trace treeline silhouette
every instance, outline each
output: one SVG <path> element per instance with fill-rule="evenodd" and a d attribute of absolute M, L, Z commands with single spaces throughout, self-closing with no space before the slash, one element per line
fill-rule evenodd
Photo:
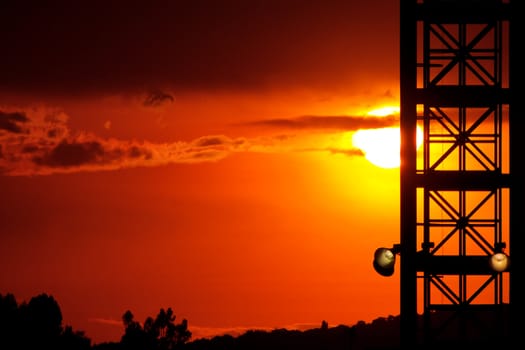
<path fill-rule="evenodd" d="M 122 317 L 124 332 L 119 342 L 93 344 L 83 331 L 74 331 L 71 326 L 63 325 L 62 313 L 58 303 L 52 296 L 45 293 L 32 297 L 29 301 L 18 304 L 14 295 L 9 293 L 5 295 L 0 294 L 0 350 L 7 350 L 27 349 L 64 350 L 119 349 L 126 350 L 171 350 L 180 348 L 191 339 L 191 333 L 188 328 L 188 323 L 185 319 L 180 323 L 175 323 L 175 316 L 171 308 L 165 309 L 161 308 L 156 318 L 147 317 L 143 324 L 135 320 L 131 311 L 127 310 Z"/>
<path fill-rule="evenodd" d="M 296 350 L 352 350 L 399 349 L 400 321 L 399 316 L 380 317 L 367 324 L 362 320 L 352 326 L 342 325 L 328 327 L 327 321 L 322 321 L 320 327 L 302 331 L 298 330 L 276 329 L 270 331 L 262 330 L 250 330 L 238 336 L 226 335 L 191 340 L 192 334 L 185 319 L 178 324 L 172 308 L 161 309 L 156 317 L 147 317 L 143 323 L 136 321 L 130 310 L 125 311 L 122 316 L 124 334 L 118 342 L 106 342 L 93 344 L 83 331 L 74 330 L 71 326 L 62 324 L 62 315 L 59 305 L 53 296 L 44 293 L 33 297 L 29 301 L 18 304 L 13 294 L 0 295 L 0 350 L 36 349 L 77 350 L 175 350 L 179 349 L 192 350 Z M 490 338 L 491 328 L 485 332 L 486 337 L 464 337 L 465 333 L 462 327 L 462 336 L 450 336 L 446 342 L 428 344 L 421 349 L 464 349 L 472 347 L 479 349 L 491 349 L 511 345 L 510 339 L 505 337 L 494 339 Z M 487 315 L 492 319 L 491 314 L 476 315 L 478 321 L 483 321 L 483 317 Z"/>
<path fill-rule="evenodd" d="M 91 349 L 91 340 L 85 336 L 84 332 L 80 331 L 74 331 L 71 326 L 63 326 L 62 321 L 62 314 L 59 306 L 54 297 L 44 293 L 31 298 L 29 302 L 25 302 L 18 304 L 13 294 L 0 295 L 0 349 L 6 350 L 25 349 L 53 349 L 62 350 L 71 349 L 86 350 Z"/>

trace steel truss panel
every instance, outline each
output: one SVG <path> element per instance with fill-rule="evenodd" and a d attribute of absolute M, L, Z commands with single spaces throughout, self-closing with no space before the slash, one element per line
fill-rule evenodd
<path fill-rule="evenodd" d="M 421 0 L 411 2 L 415 15 L 401 15 L 402 19 L 411 17 L 415 22 L 413 28 L 401 26 L 401 115 L 402 155 L 408 165 L 401 168 L 402 191 L 413 191 L 401 195 L 401 245 L 408 258 L 402 260 L 401 293 L 402 327 L 411 327 L 413 318 L 402 314 L 418 309 L 423 313 L 423 338 L 413 340 L 428 344 L 475 335 L 495 339 L 507 336 L 507 328 L 498 326 L 508 322 L 506 309 L 510 302 L 509 270 L 494 273 L 488 262 L 492 255 L 503 250 L 510 255 L 510 225 L 509 211 L 511 181 L 509 159 L 510 148 L 509 133 L 509 107 L 512 95 L 509 86 L 509 38 L 510 2 L 501 0 Z M 403 143 L 414 146 L 416 128 L 421 128 L 423 136 L 422 148 L 415 153 L 404 148 Z M 498 322 L 487 327 L 479 313 L 481 309 L 487 310 L 488 319 Z M 413 286 L 409 278 L 417 278 L 416 308 L 412 307 Z M 411 8 L 402 0 L 401 12 Z M 415 217 L 416 229 L 412 229 L 409 222 Z M 416 70 L 415 78 L 409 73 Z M 412 251 L 415 242 L 417 252 Z"/>

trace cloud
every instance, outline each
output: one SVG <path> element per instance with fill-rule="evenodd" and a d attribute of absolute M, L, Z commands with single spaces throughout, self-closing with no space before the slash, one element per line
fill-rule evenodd
<path fill-rule="evenodd" d="M 240 124 L 241 125 L 279 129 L 310 130 L 330 130 L 353 131 L 360 129 L 392 127 L 399 125 L 399 118 L 395 116 L 381 117 L 344 116 L 301 116 L 296 118 L 282 119 L 271 119 L 261 120 Z"/>
<path fill-rule="evenodd" d="M 235 337 L 237 337 L 249 331 L 257 330 L 259 331 L 270 332 L 276 329 L 271 327 L 251 327 L 247 326 L 229 327 L 210 327 L 194 325 L 190 324 L 189 328 L 192 333 L 192 340 L 203 339 L 210 339 L 217 336 L 229 335 Z M 95 323 L 111 327 L 122 327 L 123 325 L 122 320 L 103 318 L 91 318 L 87 320 L 91 323 Z M 294 324 L 282 327 L 282 328 L 290 330 L 298 330 L 302 331 L 319 327 L 321 324 Z"/>
<path fill-rule="evenodd" d="M 174 97 L 173 96 L 169 94 L 159 90 L 155 90 L 155 91 L 150 92 L 143 102 L 143 105 L 147 107 L 157 107 L 169 102 L 173 102 L 174 101 Z"/>
<path fill-rule="evenodd" d="M 163 143 L 156 143 L 145 141 L 104 138 L 94 134 L 71 130 L 68 124 L 69 117 L 61 111 L 33 108 L 26 111 L 0 111 L 0 175 L 44 175 L 56 173 L 69 173 L 83 171 L 99 171 L 138 167 L 148 167 L 179 163 L 196 163 L 217 161 L 237 152 L 256 152 L 261 153 L 276 152 L 325 152 L 350 156 L 363 156 L 362 152 L 350 146 L 347 133 L 341 132 L 319 134 L 311 133 L 281 133 L 272 135 L 247 138 L 243 137 L 232 138 L 225 135 L 206 135 L 190 141 L 178 141 Z M 343 126 L 355 128 L 359 126 L 381 125 L 376 121 L 369 122 L 359 119 L 335 117 L 303 117 L 291 120 L 299 123 L 301 129 L 323 127 L 330 129 L 338 129 Z M 274 127 L 280 124 L 273 121 L 266 121 L 267 125 Z"/>
<path fill-rule="evenodd" d="M 15 133 L 23 133 L 23 123 L 26 123 L 28 120 L 24 113 L 16 112 L 6 112 L 0 111 L 0 132 L 3 130 L 8 132 Z"/>
<path fill-rule="evenodd" d="M 332 148 L 328 148 L 325 150 L 333 154 L 341 154 L 349 156 L 363 156 L 366 154 L 360 149 L 354 148 L 348 149 Z"/>
<path fill-rule="evenodd" d="M 91 318 L 87 320 L 92 323 L 96 323 L 106 325 L 112 326 L 116 326 L 123 327 L 123 323 L 122 320 L 111 319 L 103 318 Z"/>
<path fill-rule="evenodd" d="M 270 332 L 274 330 L 279 329 L 276 327 L 254 327 L 256 326 L 248 327 L 245 326 L 241 327 L 205 327 L 194 325 L 190 325 L 190 329 L 192 332 L 192 340 L 204 338 L 212 338 L 216 336 L 230 335 L 234 337 L 237 337 L 249 331 L 258 330 L 256 331 Z M 320 327 L 321 323 L 317 324 L 309 323 L 298 323 L 294 324 L 288 325 L 278 328 L 290 330 L 296 330 L 303 331 Z"/>
<path fill-rule="evenodd" d="M 210 339 L 217 336 L 230 335 L 234 337 L 237 337 L 249 331 L 253 331 L 255 330 L 265 332 L 270 332 L 279 328 L 276 327 L 248 327 L 244 326 L 234 327 L 204 327 L 196 325 L 190 325 L 190 329 L 192 334 L 192 340 L 203 339 L 201 338 Z M 290 330 L 296 330 L 303 331 L 320 327 L 321 323 L 317 324 L 309 323 L 298 323 L 280 327 L 280 328 Z"/>

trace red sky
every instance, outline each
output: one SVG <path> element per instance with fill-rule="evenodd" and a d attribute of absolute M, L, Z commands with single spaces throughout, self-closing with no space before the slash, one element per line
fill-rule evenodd
<path fill-rule="evenodd" d="M 85 332 L 94 342 L 118 341 L 123 332 L 121 316 L 129 308 L 140 322 L 163 307 L 172 307 L 178 319 L 186 318 L 195 337 L 259 328 L 319 326 L 324 319 L 331 325 L 348 324 L 398 314 L 399 283 L 396 275 L 389 279 L 377 275 L 371 266 L 374 248 L 399 242 L 399 169 L 383 169 L 370 164 L 350 142 L 355 130 L 397 125 L 396 118 L 378 118 L 366 115 L 375 108 L 399 105 L 398 1 L 320 1 L 230 0 L 147 1 L 25 2 L 6 0 L 0 6 L 0 192 L 0 294 L 13 293 L 20 302 L 42 292 L 53 294 L 61 307 L 65 323 Z"/>

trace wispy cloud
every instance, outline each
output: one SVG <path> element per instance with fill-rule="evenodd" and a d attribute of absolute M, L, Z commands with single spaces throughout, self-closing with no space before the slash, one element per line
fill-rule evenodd
<path fill-rule="evenodd" d="M 351 147 L 349 142 L 342 146 L 341 138 L 345 136 L 343 130 L 353 130 L 365 127 L 380 127 L 393 124 L 395 118 L 380 118 L 322 117 L 309 116 L 288 120 L 295 125 L 292 129 L 324 128 L 332 130 L 321 136 L 281 127 L 282 120 L 259 121 L 249 124 L 255 126 L 267 125 L 281 132 L 272 135 L 248 138 L 242 137 L 232 138 L 225 135 L 206 135 L 190 141 L 177 141 L 165 143 L 107 138 L 84 132 L 71 130 L 68 124 L 69 117 L 61 111 L 41 109 L 31 109 L 26 111 L 0 111 L 0 174 L 9 175 L 43 175 L 57 173 L 69 173 L 83 171 L 99 171 L 135 167 L 147 167 L 178 163 L 196 163 L 217 161 L 234 153 L 245 152 L 326 152 L 351 156 L 363 156 L 361 151 Z"/>
<path fill-rule="evenodd" d="M 114 326 L 123 327 L 123 321 L 121 320 L 112 319 L 102 318 L 91 318 L 87 320 L 89 321 L 88 322 L 101 324 L 105 325 Z"/>
<path fill-rule="evenodd" d="M 395 126 L 399 125 L 399 118 L 395 116 L 379 117 L 347 116 L 301 116 L 294 118 L 268 119 L 244 123 L 239 125 L 263 127 L 279 129 L 308 130 L 329 130 L 352 131 L 365 128 L 381 128 Z"/>
<path fill-rule="evenodd" d="M 276 329 L 298 330 L 303 331 L 310 329 L 319 328 L 322 324 L 304 323 L 297 323 L 278 327 L 247 326 L 227 327 L 209 327 L 190 324 L 189 328 L 192 333 L 192 340 L 207 338 L 208 339 L 218 336 L 229 335 L 235 337 L 237 337 L 251 330 L 270 332 Z M 110 326 L 108 327 L 123 327 L 122 320 L 102 318 L 90 318 L 89 322 Z"/>
<path fill-rule="evenodd" d="M 254 326 L 248 327 L 244 326 L 232 327 L 206 327 L 195 325 L 190 325 L 190 329 L 192 332 L 192 339 L 194 340 L 204 338 L 212 338 L 216 336 L 230 335 L 234 337 L 240 336 L 248 331 L 252 330 L 256 330 L 261 331 L 270 332 L 276 329 L 280 329 L 295 330 L 303 331 L 320 327 L 321 323 L 317 324 L 309 323 L 299 323 L 295 324 L 287 325 L 280 327 L 258 327 Z"/>

